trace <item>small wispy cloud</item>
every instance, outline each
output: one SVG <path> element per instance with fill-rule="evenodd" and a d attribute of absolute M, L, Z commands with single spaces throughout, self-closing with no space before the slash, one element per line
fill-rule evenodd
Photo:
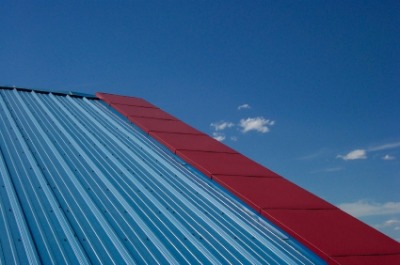
<path fill-rule="evenodd" d="M 365 149 L 358 149 L 354 150 L 345 155 L 337 155 L 337 158 L 340 158 L 344 160 L 351 160 L 366 159 L 367 157 L 367 153 Z"/>
<path fill-rule="evenodd" d="M 391 142 L 393 143 L 389 143 L 376 146 L 365 149 L 357 149 L 352 151 L 345 155 L 337 155 L 337 158 L 340 158 L 344 160 L 351 160 L 366 159 L 367 157 L 367 153 L 372 152 L 376 152 L 385 150 L 389 149 L 400 148 L 400 142 Z M 396 158 L 393 156 L 391 156 L 387 154 L 381 158 L 384 160 L 393 160 Z"/>
<path fill-rule="evenodd" d="M 239 108 L 236 109 L 240 110 L 245 109 L 249 109 L 252 107 L 250 105 L 246 103 L 247 104 L 243 104 L 237 107 Z"/>
<path fill-rule="evenodd" d="M 378 151 L 390 149 L 396 148 L 400 148 L 400 142 L 394 142 L 392 143 L 384 144 L 377 146 L 372 147 L 367 150 L 369 151 Z"/>
<path fill-rule="evenodd" d="M 236 142 L 238 141 L 238 137 L 236 136 L 232 136 L 231 135 L 230 140 Z"/>
<path fill-rule="evenodd" d="M 217 132 L 213 132 L 213 133 L 212 135 L 215 140 L 220 141 L 220 142 L 225 140 L 226 138 L 226 136 L 222 133 Z"/>
<path fill-rule="evenodd" d="M 397 231 L 400 231 L 400 220 L 396 219 L 388 219 L 390 220 L 386 220 L 384 223 L 374 226 L 379 229 L 380 228 L 392 228 Z"/>
<path fill-rule="evenodd" d="M 344 211 L 356 217 L 369 216 L 383 215 L 390 214 L 400 214 L 400 202 L 390 202 L 380 203 L 372 202 L 364 200 L 358 200 L 360 201 L 339 204 L 338 207 Z"/>
<path fill-rule="evenodd" d="M 400 242 L 400 220 L 397 218 L 391 218 L 381 222 L 383 223 L 373 225 L 373 227 L 374 227 L 387 235 L 397 241 Z"/>
<path fill-rule="evenodd" d="M 270 131 L 269 126 L 273 126 L 275 123 L 275 121 L 271 121 L 271 120 L 263 118 L 264 117 L 257 117 L 253 118 L 241 119 L 239 125 L 241 128 L 241 132 L 246 133 L 252 131 L 256 131 L 262 133 L 266 133 Z"/>
<path fill-rule="evenodd" d="M 381 158 L 384 160 L 395 160 L 396 158 L 395 157 L 388 154 L 387 154 Z"/>
<path fill-rule="evenodd" d="M 225 121 L 218 121 L 220 122 L 211 123 L 210 126 L 214 127 L 214 130 L 217 131 L 221 131 L 234 126 L 234 123 Z"/>

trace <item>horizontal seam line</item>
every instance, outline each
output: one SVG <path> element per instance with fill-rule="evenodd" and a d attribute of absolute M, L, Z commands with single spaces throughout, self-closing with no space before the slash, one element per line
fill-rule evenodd
<path fill-rule="evenodd" d="M 193 133 L 181 132 L 166 131 L 156 130 L 149 130 L 149 132 L 162 133 L 174 134 L 183 135 L 205 135 L 199 132 L 198 133 L 194 132 Z"/>
<path fill-rule="evenodd" d="M 284 179 L 284 178 L 277 174 L 269 175 L 239 175 L 229 174 L 227 175 L 232 176 L 244 176 L 250 178 L 271 178 Z M 227 174 L 217 173 L 216 173 L 212 175 L 219 176 L 226 176 Z"/>
<path fill-rule="evenodd" d="M 232 154 L 236 154 L 239 152 L 232 151 L 234 152 L 217 151 L 211 150 L 195 149 L 194 149 L 176 148 L 177 151 L 196 151 L 208 153 L 217 153 Z"/>
<path fill-rule="evenodd" d="M 307 210 L 314 211 L 323 210 L 337 210 L 337 209 L 333 207 L 331 208 L 316 207 L 306 208 L 301 208 L 285 207 L 263 207 L 262 210 L 277 210 L 275 209 L 284 210 Z"/>
<path fill-rule="evenodd" d="M 395 252 L 397 253 L 382 253 L 366 254 L 355 254 L 339 255 L 331 255 L 331 257 L 362 257 L 379 256 L 389 256 L 400 255 L 400 252 Z"/>
<path fill-rule="evenodd" d="M 146 116 L 142 116 L 130 114 L 125 114 L 123 115 L 127 115 L 129 119 L 130 117 L 145 118 L 151 119 L 166 120 L 172 120 L 174 121 L 178 119 L 170 118 L 162 118 L 156 117 Z M 123 114 L 122 111 L 121 114 Z"/>
<path fill-rule="evenodd" d="M 151 106 L 134 105 L 130 104 L 121 104 L 123 103 L 110 102 L 111 105 L 116 105 L 118 105 L 114 107 L 122 106 L 129 106 L 141 108 L 153 109 L 157 109 L 161 110 L 160 108 Z M 115 106 L 112 106 L 113 107 Z"/>

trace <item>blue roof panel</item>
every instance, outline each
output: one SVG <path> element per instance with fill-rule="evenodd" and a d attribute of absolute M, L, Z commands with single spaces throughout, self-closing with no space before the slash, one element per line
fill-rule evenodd
<path fill-rule="evenodd" d="M 125 264 L 145 263 L 204 264 L 240 263 L 255 264 L 325 264 L 319 258 L 273 226 L 260 216 L 200 173 L 179 159 L 101 101 L 90 98 L 14 89 L 0 89 L 0 179 L 1 183 L 0 220 L 1 243 L 0 248 L 0 261 L 9 264 Z"/>

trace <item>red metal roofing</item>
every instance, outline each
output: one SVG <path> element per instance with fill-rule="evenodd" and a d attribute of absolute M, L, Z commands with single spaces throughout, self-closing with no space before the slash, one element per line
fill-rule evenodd
<path fill-rule="evenodd" d="M 359 264 L 366 265 L 383 265 L 387 264 L 387 265 L 391 264 L 392 265 L 399 264 L 400 258 L 400 254 L 396 254 L 392 255 L 387 255 L 357 256 L 353 256 L 335 257 L 335 262 L 330 264 L 351 265 Z"/>
<path fill-rule="evenodd" d="M 292 235 L 315 251 L 329 257 L 334 260 L 338 257 L 361 256 L 376 256 L 400 254 L 400 244 L 339 209 L 321 210 L 299 209 L 264 209 L 261 214 L 270 220 L 272 220 L 287 231 Z M 364 264 L 360 262 L 358 264 Z"/>
<path fill-rule="evenodd" d="M 157 108 L 157 107 L 145 100 L 141 98 L 124 96 L 111 94 L 105 93 L 96 93 L 97 97 L 104 100 L 105 101 L 109 104 L 113 104 L 113 103 L 126 105 L 135 106 Z"/>
<path fill-rule="evenodd" d="M 147 133 L 154 132 L 165 132 L 185 134 L 204 134 L 199 131 L 188 125 L 180 121 L 176 120 L 170 120 L 150 118 L 138 117 L 134 117 L 132 116 L 128 119 Z"/>
<path fill-rule="evenodd" d="M 185 150 L 181 150 L 176 152 L 176 154 L 208 176 L 217 175 L 225 175 L 253 177 L 280 177 L 280 176 L 266 168 L 244 156 L 238 153 L 222 153 L 198 151 Z"/>
<path fill-rule="evenodd" d="M 259 212 L 263 209 L 333 209 L 334 206 L 319 198 L 307 191 L 283 178 L 262 178 L 233 176 L 213 176 L 214 180 L 232 192 Z"/>
<path fill-rule="evenodd" d="M 288 181 L 268 169 L 238 153 L 224 152 L 230 148 L 225 149 L 211 141 L 207 141 L 201 134 L 196 137 L 187 135 L 200 133 L 196 130 L 154 106 L 142 104 L 142 99 L 98 93 L 97 96 L 114 107 L 134 123 L 165 145 L 187 162 L 229 190 L 288 233 L 310 248 L 331 264 L 377 264 L 384 265 L 400 264 L 400 244 L 323 200 Z M 193 143 L 190 139 L 199 139 L 199 144 Z M 174 133 L 169 135 L 165 132 Z"/>
<path fill-rule="evenodd" d="M 152 136 L 161 143 L 168 147 L 171 151 L 175 152 L 179 150 L 205 151 L 211 152 L 232 153 L 238 153 L 227 146 L 212 138 L 204 134 L 184 134 L 180 133 L 150 132 L 151 137 Z"/>
<path fill-rule="evenodd" d="M 169 120 L 174 120 L 175 118 L 167 113 L 157 108 L 147 107 L 136 106 L 112 103 L 111 106 L 121 113 L 122 114 L 127 117 L 133 116 L 136 117 L 142 117 L 153 118 Z"/>

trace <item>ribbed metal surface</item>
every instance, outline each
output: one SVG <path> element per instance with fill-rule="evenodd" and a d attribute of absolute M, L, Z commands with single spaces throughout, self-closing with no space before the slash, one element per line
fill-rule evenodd
<path fill-rule="evenodd" d="M 99 100 L 64 95 L 0 89 L 0 180 L 1 184 L 0 217 L 0 264 L 132 264 L 136 263 L 211 264 L 324 264 L 318 257 L 276 229 L 244 205 L 145 135 Z"/>

